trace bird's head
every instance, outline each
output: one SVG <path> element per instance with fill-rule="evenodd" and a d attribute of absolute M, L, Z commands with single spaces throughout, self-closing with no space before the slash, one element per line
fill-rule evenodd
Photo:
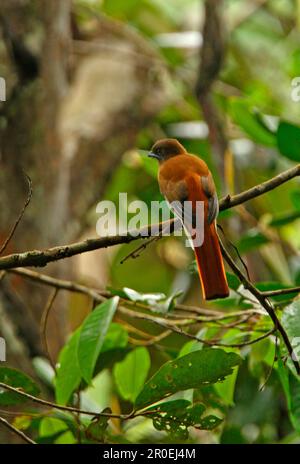
<path fill-rule="evenodd" d="M 157 159 L 160 163 L 170 158 L 181 154 L 185 154 L 186 152 L 185 148 L 175 139 L 163 139 L 157 141 L 153 146 L 151 150 L 147 156 Z"/>

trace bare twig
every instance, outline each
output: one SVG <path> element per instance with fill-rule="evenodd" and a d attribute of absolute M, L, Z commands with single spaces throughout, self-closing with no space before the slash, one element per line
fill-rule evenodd
<path fill-rule="evenodd" d="M 299 293 L 300 291 L 300 286 L 295 286 L 297 287 L 292 287 L 288 288 L 273 290 L 265 291 L 261 292 L 264 296 L 269 297 L 280 296 L 287 295 L 293 293 Z"/>
<path fill-rule="evenodd" d="M 0 417 L 0 424 L 7 428 L 15 434 L 22 438 L 25 441 L 30 444 L 35 444 L 37 443 L 30 438 L 22 431 L 18 429 L 15 427 L 5 419 L 2 417 Z"/>
<path fill-rule="evenodd" d="M 70 281 L 55 278 L 32 270 L 18 268 L 7 271 L 10 273 L 16 274 L 42 284 L 58 289 L 65 290 L 72 292 L 84 294 L 91 297 L 97 302 L 101 302 L 110 297 L 113 296 L 109 291 L 90 287 Z M 263 315 L 265 312 L 255 309 L 239 311 L 223 312 L 211 309 L 185 305 L 183 304 L 176 304 L 174 310 L 192 313 L 189 317 L 194 320 L 201 322 L 219 321 L 247 315 L 249 316 L 258 315 Z M 125 303 L 134 305 L 134 307 L 149 311 L 149 307 L 147 305 L 129 300 Z M 177 313 L 175 317 L 179 317 Z"/>
<path fill-rule="evenodd" d="M 274 189 L 286 182 L 295 177 L 300 176 L 300 164 L 297 165 L 281 173 L 274 177 L 243 192 L 234 196 L 229 195 L 222 199 L 220 203 L 220 211 L 228 209 L 243 203 Z"/>
<path fill-rule="evenodd" d="M 91 416 L 100 417 L 104 417 L 121 418 L 125 419 L 131 417 L 131 415 L 122 415 L 106 413 L 101 413 L 90 411 L 84 410 L 69 406 L 58 405 L 58 404 L 42 399 L 32 395 L 25 392 L 20 389 L 13 387 L 4 383 L 0 382 L 0 388 L 13 392 L 22 396 L 35 403 L 60 410 L 69 412 L 74 413 L 78 413 Z"/>
<path fill-rule="evenodd" d="M 8 236 L 4 242 L 0 249 L 0 255 L 4 252 L 13 236 L 25 212 L 25 211 L 31 200 L 33 191 L 32 190 L 32 182 L 29 176 L 25 173 L 24 173 L 26 177 L 28 184 L 28 193 L 27 198 L 20 213 L 11 230 Z"/>
<path fill-rule="evenodd" d="M 42 314 L 41 322 L 40 326 L 41 334 L 41 338 L 46 352 L 51 365 L 54 371 L 56 371 L 55 363 L 53 361 L 51 357 L 47 339 L 47 327 L 48 317 L 57 295 L 59 290 L 57 287 L 55 287 L 47 302 L 44 310 Z"/>

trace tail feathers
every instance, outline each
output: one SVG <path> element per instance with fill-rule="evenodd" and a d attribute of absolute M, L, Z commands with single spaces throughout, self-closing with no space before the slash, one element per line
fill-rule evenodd
<path fill-rule="evenodd" d="M 227 297 L 229 294 L 229 290 L 228 286 L 221 252 L 215 225 L 213 222 L 210 226 L 205 227 L 204 234 L 204 241 L 202 245 L 194 248 L 199 274 L 204 299 L 208 300 Z"/>

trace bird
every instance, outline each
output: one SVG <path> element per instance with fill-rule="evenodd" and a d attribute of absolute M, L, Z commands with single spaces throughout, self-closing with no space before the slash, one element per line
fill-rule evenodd
<path fill-rule="evenodd" d="M 182 144 L 177 139 L 167 138 L 156 141 L 148 155 L 159 162 L 158 181 L 160 191 L 169 204 L 173 205 L 174 214 L 184 221 L 185 229 L 193 244 L 202 291 L 203 299 L 208 300 L 228 297 L 229 293 L 228 285 L 216 227 L 216 220 L 219 210 L 218 199 L 214 182 L 212 175 L 206 163 L 198 156 L 188 153 Z M 203 242 L 201 246 L 195 239 L 195 228 L 199 226 L 197 222 L 197 201 L 204 203 L 203 224 Z M 184 208 L 187 200 L 191 206 L 191 214 L 185 214 Z"/>

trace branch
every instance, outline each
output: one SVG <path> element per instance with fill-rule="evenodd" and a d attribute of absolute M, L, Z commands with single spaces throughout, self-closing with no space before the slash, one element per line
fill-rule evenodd
<path fill-rule="evenodd" d="M 241 193 L 234 196 L 229 195 L 224 198 L 220 201 L 220 211 L 222 211 L 244 203 L 263 194 L 276 188 L 282 184 L 290 180 L 295 177 L 300 176 L 300 164 L 297 165 L 281 173 L 276 176 Z"/>
<path fill-rule="evenodd" d="M 0 249 L 0 255 L 2 254 L 7 247 L 15 232 L 25 212 L 25 211 L 31 200 L 33 191 L 32 190 L 32 182 L 29 176 L 25 173 L 24 173 L 27 179 L 28 185 L 28 193 L 27 198 L 23 207 L 8 236 L 3 244 Z"/>
<path fill-rule="evenodd" d="M 299 362 L 294 355 L 294 351 L 287 334 L 284 328 L 278 318 L 274 310 L 274 308 L 265 295 L 256 288 L 244 275 L 239 268 L 235 263 L 225 248 L 220 239 L 219 240 L 223 256 L 226 261 L 239 279 L 243 286 L 252 293 L 262 306 L 267 312 L 272 320 L 275 328 L 280 334 L 285 344 L 291 359 L 295 367 L 297 374 L 300 375 L 300 366 Z"/>
<path fill-rule="evenodd" d="M 293 293 L 299 293 L 300 291 L 300 286 L 295 286 L 297 287 L 292 287 L 288 288 L 273 290 L 265 291 L 261 292 L 263 295 L 267 297 L 287 295 Z"/>
<path fill-rule="evenodd" d="M 116 414 L 105 413 L 101 413 L 90 411 L 84 410 L 69 406 L 58 405 L 58 404 L 42 399 L 32 395 L 25 392 L 20 389 L 13 387 L 4 383 L 0 382 L 0 388 L 13 392 L 32 401 L 32 402 L 37 403 L 49 407 L 64 411 L 70 412 L 74 412 L 86 415 L 98 417 L 102 417 L 121 418 L 127 418 L 128 416 Z"/>
<path fill-rule="evenodd" d="M 49 286 L 58 290 L 64 290 L 72 292 L 84 294 L 90 297 L 95 301 L 100 303 L 113 296 L 109 291 L 90 287 L 74 282 L 56 278 L 31 270 L 19 268 L 7 271 L 8 272 L 19 275 L 44 285 Z M 224 312 L 213 310 L 214 309 L 203 308 L 181 304 L 177 304 L 174 309 L 179 311 L 193 313 L 202 316 L 191 316 L 192 319 L 198 322 L 206 322 L 219 321 L 247 315 L 251 316 L 256 314 L 261 315 L 265 314 L 261 311 L 254 309 L 240 311 Z M 149 310 L 148 306 L 129 300 L 124 300 L 128 304 L 132 304 L 136 308 L 140 308 L 144 310 Z M 139 313 L 136 311 L 134 311 L 129 314 L 139 319 Z M 147 314 L 146 317 L 148 317 L 150 321 L 154 316 Z M 158 318 L 164 321 L 170 321 L 170 319 Z"/>
<path fill-rule="evenodd" d="M 1 424 L 20 437 L 25 441 L 30 444 L 36 444 L 36 442 L 32 440 L 25 434 L 20 430 L 15 427 L 2 417 L 0 417 L 0 424 Z"/>
<path fill-rule="evenodd" d="M 152 235 L 158 235 L 168 223 L 174 226 L 175 221 L 172 219 L 169 221 L 153 225 L 148 225 L 138 230 L 128 232 L 124 235 L 111 236 L 89 239 L 84 241 L 62 246 L 58 246 L 43 250 L 35 250 L 8 255 L 0 259 L 0 270 L 31 266 L 42 267 L 51 262 L 71 257 L 86 252 L 109 247 L 120 244 L 126 244 L 138 239 L 146 238 Z M 259 196 L 277 187 L 295 177 L 300 175 L 300 163 L 298 165 L 285 171 L 271 179 L 255 186 L 241 193 L 234 196 L 227 196 L 220 201 L 220 211 L 223 211 L 250 200 Z"/>
<path fill-rule="evenodd" d="M 48 318 L 58 293 L 59 289 L 55 287 L 53 292 L 50 296 L 46 304 L 46 305 L 42 314 L 40 326 L 41 337 L 44 347 L 45 351 L 47 354 L 51 365 L 55 373 L 56 371 L 56 367 L 54 362 L 53 361 L 51 356 L 47 338 L 47 328 Z"/>

